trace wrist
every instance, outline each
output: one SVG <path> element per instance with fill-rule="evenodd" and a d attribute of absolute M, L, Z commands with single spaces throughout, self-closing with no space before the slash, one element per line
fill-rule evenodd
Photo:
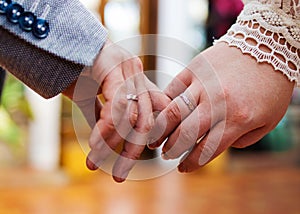
<path fill-rule="evenodd" d="M 249 55 L 244 53 L 239 49 L 235 47 L 230 47 L 226 42 L 221 42 L 216 44 L 210 48 L 204 51 L 202 54 L 210 63 L 213 67 L 216 73 L 223 75 L 222 73 L 231 73 L 233 78 L 233 76 L 237 76 L 248 75 L 249 78 L 254 78 L 266 84 L 270 81 L 280 82 L 280 85 L 277 86 L 283 89 L 288 89 L 288 91 L 292 91 L 295 86 L 295 81 L 292 81 L 280 72 L 274 69 L 274 67 L 268 63 L 264 62 L 259 62 L 253 57 Z"/>

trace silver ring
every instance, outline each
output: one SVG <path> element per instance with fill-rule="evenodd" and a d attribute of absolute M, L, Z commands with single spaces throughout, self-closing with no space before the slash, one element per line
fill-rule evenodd
<path fill-rule="evenodd" d="M 126 98 L 127 100 L 138 101 L 138 96 L 134 94 L 127 94 Z"/>
<path fill-rule="evenodd" d="M 181 94 L 180 95 L 181 100 L 182 99 L 189 109 L 190 111 L 194 111 L 195 107 L 196 108 L 189 98 L 183 93 Z"/>

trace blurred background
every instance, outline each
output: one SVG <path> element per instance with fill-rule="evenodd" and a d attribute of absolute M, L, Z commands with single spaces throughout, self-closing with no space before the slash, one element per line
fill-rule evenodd
<path fill-rule="evenodd" d="M 86 149 L 81 142 L 86 142 L 90 131 L 85 123 L 77 120 L 73 123 L 72 103 L 61 95 L 50 100 L 44 100 L 7 73 L 1 99 L 0 118 L 0 214 L 29 213 L 33 214 L 72 213 L 130 214 L 141 213 L 187 213 L 196 214 L 208 212 L 213 213 L 249 213 L 296 214 L 300 212 L 300 91 L 296 88 L 287 113 L 276 129 L 253 146 L 243 149 L 230 149 L 210 164 L 194 173 L 183 176 L 174 170 L 161 177 L 143 181 L 128 181 L 123 184 L 116 184 L 108 174 L 100 170 L 96 172 L 89 172 L 85 166 Z M 192 47 L 191 51 L 182 50 L 178 55 L 185 59 L 190 59 L 205 48 L 211 46 L 213 41 L 223 35 L 236 18 L 243 6 L 240 0 L 86 0 L 81 1 L 99 18 L 109 31 L 111 40 L 117 42 L 134 36 L 148 34 L 158 34 L 182 41 Z M 145 71 L 156 70 L 160 72 L 146 72 L 150 79 L 163 89 L 174 76 L 183 69 L 185 65 L 165 58 L 152 56 L 142 56 Z M 163 45 L 158 42 L 154 45 L 146 40 L 141 39 L 135 48 L 142 53 L 149 49 L 159 52 Z M 146 149 L 142 155 L 145 159 L 157 156 L 155 152 Z M 145 168 L 144 170 L 154 170 L 156 165 Z"/>

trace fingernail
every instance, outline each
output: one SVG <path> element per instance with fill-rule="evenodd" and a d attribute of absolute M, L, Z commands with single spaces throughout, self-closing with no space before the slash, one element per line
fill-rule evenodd
<path fill-rule="evenodd" d="M 113 179 L 118 183 L 121 183 L 125 181 L 125 179 L 114 176 L 113 175 Z"/>
<path fill-rule="evenodd" d="M 155 143 L 153 138 L 152 138 L 148 140 L 147 143 L 147 147 L 150 149 L 155 149 L 156 147 L 156 141 Z"/>
<path fill-rule="evenodd" d="M 187 173 L 188 171 L 188 169 L 185 164 L 180 164 L 178 167 L 179 172 L 183 173 Z"/>
<path fill-rule="evenodd" d="M 86 161 L 86 165 L 88 168 L 89 169 L 93 171 L 97 170 L 98 169 L 97 165 L 93 163 L 90 159 L 87 158 Z"/>
<path fill-rule="evenodd" d="M 120 177 L 118 176 L 113 176 L 114 180 L 119 183 L 121 183 L 125 181 L 129 173 L 129 171 L 125 171 L 125 173 L 124 171 Z"/>
<path fill-rule="evenodd" d="M 162 152 L 161 156 L 163 160 L 170 160 L 170 158 L 166 153 Z"/>

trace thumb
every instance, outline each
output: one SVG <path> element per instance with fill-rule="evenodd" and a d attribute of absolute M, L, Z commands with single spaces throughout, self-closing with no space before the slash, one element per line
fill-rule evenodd
<path fill-rule="evenodd" d="M 99 119 L 102 106 L 100 101 L 98 97 L 98 93 L 99 95 L 101 91 L 101 88 L 98 83 L 89 77 L 90 76 L 81 75 L 74 84 L 72 90 L 72 96 L 69 96 L 73 102 L 77 105 L 83 114 L 88 123 L 89 123 L 90 127 L 94 127 L 94 126 Z"/>
<path fill-rule="evenodd" d="M 95 98 L 90 98 L 85 100 L 77 101 L 75 102 L 84 116 L 90 127 L 93 128 L 96 124 L 96 123 L 100 118 L 100 114 L 102 107 L 101 102 L 100 102 L 98 97 L 93 97 Z"/>
<path fill-rule="evenodd" d="M 152 104 L 152 108 L 154 112 L 160 112 L 166 108 L 171 102 L 172 100 L 161 90 L 152 82 L 147 78 L 145 78 L 146 85 L 149 92 Z"/>

